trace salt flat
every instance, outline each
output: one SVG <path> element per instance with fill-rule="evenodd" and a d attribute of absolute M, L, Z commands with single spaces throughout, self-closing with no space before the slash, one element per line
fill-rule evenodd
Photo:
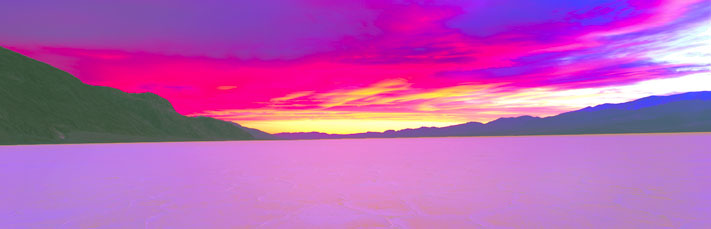
<path fill-rule="evenodd" d="M 0 228 L 337 228 L 360 227 L 429 228 L 511 227 L 630 228 L 678 227 L 695 228 L 711 228 L 711 133 L 678 134 L 494 137 L 265 141 L 0 146 Z"/>

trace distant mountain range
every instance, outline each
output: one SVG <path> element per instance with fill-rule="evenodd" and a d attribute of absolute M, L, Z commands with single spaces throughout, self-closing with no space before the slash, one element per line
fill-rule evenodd
<path fill-rule="evenodd" d="M 242 140 L 255 139 L 252 135 L 240 127 L 228 122 L 206 117 L 188 117 L 178 114 L 168 101 L 152 93 L 126 93 L 114 88 L 87 85 L 68 73 L 0 47 L 0 144 L 74 143 L 109 142 L 234 140 Z"/>
<path fill-rule="evenodd" d="M 418 137 L 473 136 L 498 136 L 531 135 L 593 134 L 616 133 L 653 133 L 676 132 L 711 132 L 711 91 L 703 91 L 664 96 L 652 96 L 621 104 L 605 104 L 544 118 L 525 116 L 510 118 L 500 118 L 485 124 L 477 122 L 472 122 L 444 127 L 423 127 L 414 129 L 392 130 L 381 132 L 372 132 L 353 134 L 328 134 L 316 132 L 286 133 L 274 134 L 281 139 L 327 139 L 350 138 L 383 138 Z"/>

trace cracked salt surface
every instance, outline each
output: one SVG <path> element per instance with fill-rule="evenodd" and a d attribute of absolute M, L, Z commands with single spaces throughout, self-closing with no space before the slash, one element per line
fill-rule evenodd
<path fill-rule="evenodd" d="M 215 142 L 7 146 L 0 146 L 0 182 L 0 228 L 361 228 L 365 227 L 404 228 L 549 227 L 593 228 L 710 227 L 711 203 L 711 133 L 689 134 L 441 138 L 291 141 Z"/>

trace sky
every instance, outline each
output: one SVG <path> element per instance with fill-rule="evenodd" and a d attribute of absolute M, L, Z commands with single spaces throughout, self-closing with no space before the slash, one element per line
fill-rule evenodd
<path fill-rule="evenodd" d="M 316 131 L 330 133 L 351 133 L 432 126 L 445 126 L 472 121 L 487 122 L 497 118 L 530 115 L 543 117 L 605 103 L 619 103 L 651 95 L 664 95 L 692 91 L 711 90 L 711 0 L 443 0 L 439 1 L 307 0 L 199 0 L 134 0 L 112 1 L 80 0 L 24 0 L 4 3 L 0 10 L 0 45 L 67 71 L 88 84 L 114 87 L 130 93 L 151 92 L 168 99 L 179 113 L 191 116 L 209 116 L 274 133 Z"/>

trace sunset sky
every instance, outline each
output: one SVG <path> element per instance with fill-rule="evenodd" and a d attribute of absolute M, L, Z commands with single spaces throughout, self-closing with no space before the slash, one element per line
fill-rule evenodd
<path fill-rule="evenodd" d="M 711 0 L 586 0 L 568 1 L 536 0 L 445 0 L 439 1 L 271 0 L 236 1 L 218 0 L 133 0 L 111 1 L 81 0 L 25 0 L 5 2 L 0 9 L 0 45 L 67 71 L 89 84 L 114 87 L 127 92 L 153 92 L 169 100 L 179 113 L 192 116 L 201 115 L 232 121 L 272 133 L 311 131 L 349 133 L 458 124 L 470 121 L 487 122 L 497 118 L 525 115 L 547 116 L 598 104 L 624 102 L 641 97 L 711 89 Z"/>

